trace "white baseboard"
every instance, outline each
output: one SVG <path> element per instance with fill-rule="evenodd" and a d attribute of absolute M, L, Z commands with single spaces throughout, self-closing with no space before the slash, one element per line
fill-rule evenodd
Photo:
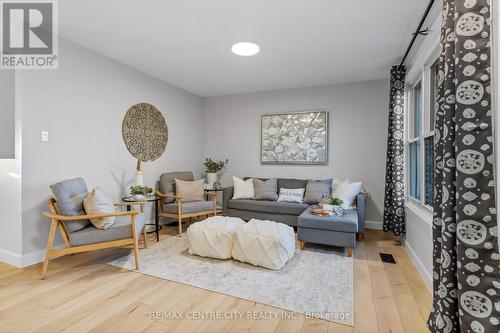
<path fill-rule="evenodd" d="M 23 255 L 12 252 L 4 249 L 0 249 L 0 261 L 19 268 L 22 268 L 40 263 L 44 261 L 45 255 L 45 249 L 36 251 Z M 53 247 L 56 249 L 64 247 L 64 244 L 57 244 Z"/>
<path fill-rule="evenodd" d="M 45 254 L 46 250 L 42 249 L 37 251 L 35 251 L 22 255 L 6 250 L 0 249 L 0 262 L 4 262 L 15 267 L 22 268 L 33 265 L 43 262 L 45 258 Z M 56 249 L 62 248 L 66 245 L 63 243 L 55 244 L 53 248 Z M 150 220 L 145 222 L 154 224 L 154 221 Z"/>
<path fill-rule="evenodd" d="M 0 262 L 3 262 L 16 267 L 22 267 L 21 265 L 22 261 L 22 257 L 20 254 L 9 251 L 8 250 L 0 249 Z"/>
<path fill-rule="evenodd" d="M 429 272 L 416 253 L 412 247 L 409 242 L 405 241 L 405 249 L 408 255 L 419 273 L 429 291 L 432 293 L 433 287 L 432 276 L 432 272 Z"/>
<path fill-rule="evenodd" d="M 43 250 L 39 250 L 37 251 L 31 252 L 22 256 L 21 261 L 21 268 L 37 264 L 43 262 L 45 258 L 45 254 L 46 250 L 44 248 Z M 53 249 L 59 249 L 65 247 L 65 244 L 57 244 L 53 246 Z"/>
<path fill-rule="evenodd" d="M 379 221 L 377 221 L 365 220 L 365 228 L 368 229 L 379 230 L 383 230 L 383 222 Z"/>

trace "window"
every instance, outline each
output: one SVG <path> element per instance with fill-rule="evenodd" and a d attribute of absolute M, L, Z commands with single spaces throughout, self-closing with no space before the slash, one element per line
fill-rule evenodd
<path fill-rule="evenodd" d="M 407 196 L 420 205 L 428 208 L 432 208 L 433 202 L 433 168 L 434 164 L 433 155 L 434 150 L 433 147 L 434 123 L 436 107 L 438 84 L 438 65 L 437 61 L 425 66 L 416 83 L 410 86 L 407 96 L 408 115 L 407 156 Z"/>
<path fill-rule="evenodd" d="M 409 151 L 410 169 L 409 175 L 410 179 L 409 183 L 410 187 L 409 192 L 411 197 L 415 199 L 420 200 L 420 141 L 416 141 L 409 144 Z"/>
<path fill-rule="evenodd" d="M 416 138 L 420 136 L 421 132 L 422 104 L 422 90 L 421 83 L 419 83 L 413 88 L 412 101 L 413 105 L 412 109 L 413 111 L 413 115 L 412 119 L 413 127 L 412 138 Z"/>

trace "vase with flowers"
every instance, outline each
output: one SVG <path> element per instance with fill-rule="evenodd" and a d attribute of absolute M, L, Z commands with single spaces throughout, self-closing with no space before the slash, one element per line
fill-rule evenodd
<path fill-rule="evenodd" d="M 217 183 L 217 177 L 219 172 L 227 166 L 228 161 L 227 157 L 224 161 L 215 161 L 210 158 L 206 158 L 204 164 L 207 177 L 207 182 L 208 188 L 213 188 L 215 183 Z"/>

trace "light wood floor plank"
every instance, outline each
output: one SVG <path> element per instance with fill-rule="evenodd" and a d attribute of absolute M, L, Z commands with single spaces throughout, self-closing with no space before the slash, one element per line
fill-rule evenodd
<path fill-rule="evenodd" d="M 0 331 L 47 332 L 198 332 L 262 332 L 285 333 L 302 332 L 306 333 L 359 332 L 426 332 L 425 321 L 431 306 L 431 296 L 410 260 L 403 247 L 395 245 L 393 236 L 380 231 L 368 230 L 354 253 L 353 289 L 354 315 L 354 327 L 295 314 L 292 319 L 286 317 L 291 313 L 276 308 L 125 270 L 105 265 L 112 259 L 129 253 L 131 249 L 112 249 L 58 258 L 50 263 L 46 281 L 39 280 L 40 265 L 20 269 L 0 263 Z M 180 320 L 152 318 L 151 312 L 181 311 L 185 317 L 187 312 L 219 312 L 223 315 L 232 314 L 234 320 L 224 319 L 191 320 L 184 317 Z M 392 253 L 397 261 L 396 265 L 381 263 L 378 252 Z M 258 320 L 248 316 L 247 312 L 274 313 L 277 317 Z M 167 226 L 162 231 L 161 238 L 165 239 L 176 233 L 176 226 Z M 149 235 L 150 244 L 154 244 L 154 235 Z"/>

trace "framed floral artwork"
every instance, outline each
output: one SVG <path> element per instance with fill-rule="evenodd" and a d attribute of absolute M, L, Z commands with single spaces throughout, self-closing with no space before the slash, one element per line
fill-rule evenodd
<path fill-rule="evenodd" d="M 328 110 L 318 110 L 314 111 L 308 111 L 261 115 L 261 164 L 293 164 L 316 165 L 324 165 L 328 163 Z"/>

